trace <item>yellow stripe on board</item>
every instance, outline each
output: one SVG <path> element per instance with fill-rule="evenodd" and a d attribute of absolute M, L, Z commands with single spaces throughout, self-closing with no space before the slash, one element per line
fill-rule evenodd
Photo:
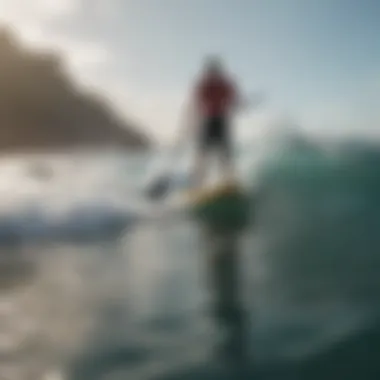
<path fill-rule="evenodd" d="M 239 193 L 242 191 L 242 187 L 236 182 L 226 182 L 228 183 L 219 184 L 215 186 L 206 188 L 198 189 L 189 192 L 186 197 L 189 202 L 195 204 L 205 203 L 214 199 L 228 195 Z"/>

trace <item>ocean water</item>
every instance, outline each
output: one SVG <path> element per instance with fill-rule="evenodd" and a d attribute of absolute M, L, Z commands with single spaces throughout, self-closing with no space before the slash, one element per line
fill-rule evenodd
<path fill-rule="evenodd" d="M 0 379 L 134 380 L 267 379 L 295 380 L 302 379 L 378 379 L 380 374 L 378 359 L 380 348 L 380 234 L 380 149 L 376 144 L 356 141 L 317 145 L 301 138 L 291 138 L 266 147 L 264 156 L 253 159 L 246 151 L 239 159 L 242 174 L 255 200 L 253 222 L 245 231 L 208 231 L 185 215 L 150 217 L 153 207 L 137 199 L 138 184 L 143 181 L 149 167 L 146 157 L 110 152 L 103 154 L 64 154 L 48 156 L 10 157 L 1 161 L 0 203 Z"/>

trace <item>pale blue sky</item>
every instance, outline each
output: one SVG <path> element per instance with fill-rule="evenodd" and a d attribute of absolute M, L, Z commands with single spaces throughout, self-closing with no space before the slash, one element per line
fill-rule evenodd
<path fill-rule="evenodd" d="M 188 88 L 204 56 L 209 53 L 219 53 L 224 57 L 231 71 L 237 75 L 244 90 L 264 89 L 269 95 L 268 112 L 287 112 L 307 129 L 326 131 L 333 129 L 341 131 L 374 129 L 380 120 L 380 0 L 55 0 L 48 5 L 48 0 L 38 0 L 28 13 L 19 11 L 26 0 L 0 0 L 0 5 L 8 4 L 8 15 L 2 17 L 11 22 L 31 41 L 61 47 L 66 53 L 76 75 L 82 80 L 104 88 L 122 112 L 136 118 L 159 135 L 168 135 L 176 125 L 180 105 L 186 97 Z M 253 116 L 244 120 L 246 126 L 255 122 Z"/>

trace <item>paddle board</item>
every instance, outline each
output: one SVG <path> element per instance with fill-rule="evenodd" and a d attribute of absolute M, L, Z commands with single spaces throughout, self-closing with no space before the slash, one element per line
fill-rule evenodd
<path fill-rule="evenodd" d="M 185 206 L 188 212 L 197 220 L 211 227 L 222 228 L 241 228 L 245 226 L 249 223 L 251 211 L 251 203 L 246 190 L 240 183 L 223 182 L 217 184 L 187 191 L 182 195 L 182 202 Z"/>

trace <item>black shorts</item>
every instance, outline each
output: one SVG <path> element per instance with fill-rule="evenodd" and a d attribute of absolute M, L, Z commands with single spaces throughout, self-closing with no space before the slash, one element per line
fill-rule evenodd
<path fill-rule="evenodd" d="M 231 157 L 231 147 L 230 128 L 229 123 L 226 117 L 222 116 L 215 117 L 210 117 L 205 119 L 200 135 L 200 150 L 202 153 L 206 153 L 213 149 L 217 150 L 219 154 L 220 153 L 227 157 Z"/>

